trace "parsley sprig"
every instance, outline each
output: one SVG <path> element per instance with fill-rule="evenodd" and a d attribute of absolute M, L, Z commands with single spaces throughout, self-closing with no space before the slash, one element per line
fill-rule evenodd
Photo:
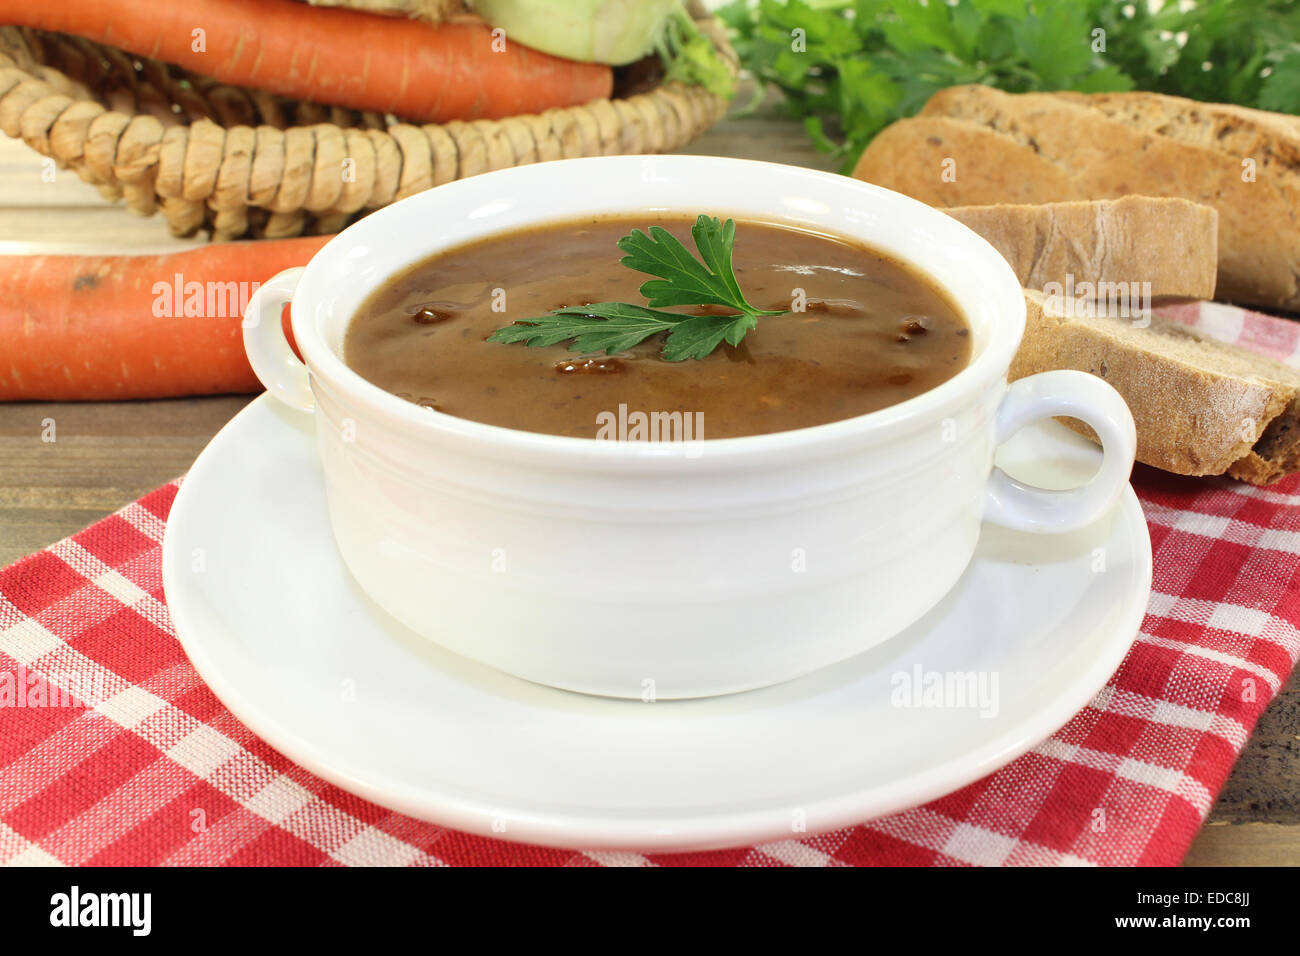
<path fill-rule="evenodd" d="M 524 319 L 495 331 L 487 341 L 545 347 L 572 339 L 570 351 L 615 353 L 627 350 L 656 334 L 667 332 L 661 356 L 667 361 L 705 358 L 724 341 L 736 347 L 761 317 L 785 314 L 786 310 L 761 310 L 750 304 L 739 287 L 732 262 L 736 228 L 735 220 L 700 215 L 691 230 L 699 259 L 677 238 L 660 226 L 651 226 L 648 233 L 636 229 L 616 243 L 625 254 L 620 264 L 656 278 L 644 282 L 638 291 L 647 299 L 647 306 L 618 302 L 604 302 L 562 308 L 543 316 Z M 719 305 L 734 313 L 697 315 L 666 311 L 665 307 Z"/>

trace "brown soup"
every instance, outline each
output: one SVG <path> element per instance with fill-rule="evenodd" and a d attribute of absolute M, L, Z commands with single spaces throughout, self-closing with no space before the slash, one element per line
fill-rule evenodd
<path fill-rule="evenodd" d="M 645 415 L 683 413 L 692 438 L 719 438 L 777 432 L 841 420 L 896 404 L 945 382 L 968 364 L 971 352 L 969 329 L 961 314 L 930 281 L 907 266 L 871 249 L 828 235 L 753 221 L 738 222 L 733 261 L 740 287 L 751 304 L 760 309 L 790 309 L 804 302 L 804 310 L 761 319 L 736 348 L 725 344 L 703 359 L 672 362 L 661 359 L 662 334 L 616 356 L 570 352 L 568 343 L 539 348 L 484 341 L 495 329 L 563 307 L 611 300 L 644 305 L 639 286 L 650 277 L 621 266 L 617 240 L 633 230 L 661 224 L 693 250 L 689 218 L 653 217 L 587 219 L 492 237 L 439 254 L 398 274 L 364 302 L 345 334 L 344 359 L 359 375 L 406 400 L 465 419 L 529 431 L 581 437 L 652 437 L 636 433 L 636 412 Z M 616 436 L 607 429 L 614 417 L 633 425 Z"/>

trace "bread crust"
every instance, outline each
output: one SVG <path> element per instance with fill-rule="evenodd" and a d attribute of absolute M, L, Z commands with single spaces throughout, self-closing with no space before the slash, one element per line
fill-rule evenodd
<path fill-rule="evenodd" d="M 1300 397 L 1292 400 L 1282 412 L 1270 422 L 1259 440 L 1248 454 L 1230 466 L 1227 473 L 1231 476 L 1258 485 L 1265 485 L 1300 470 Z"/>

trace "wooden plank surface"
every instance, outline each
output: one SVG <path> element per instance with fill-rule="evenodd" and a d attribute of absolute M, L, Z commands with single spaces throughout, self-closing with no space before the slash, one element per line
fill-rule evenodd
<path fill-rule="evenodd" d="M 120 403 L 13 403 L 0 406 L 0 564 L 6 564 L 72 533 L 185 471 L 213 434 L 250 400 L 245 396 Z M 1186 865 L 1300 865 L 1300 682 L 1294 679 L 1265 714 L 1187 858 Z M 197 245 L 202 239 L 178 240 L 170 237 L 160 216 L 143 220 L 107 203 L 69 172 L 59 171 L 50 182 L 48 168 L 22 144 L 0 137 L 0 252 L 152 252 Z M 800 126 L 770 110 L 727 120 L 682 152 L 750 158 L 833 170 L 837 162 L 811 148 Z M 41 440 L 49 419 L 54 423 L 54 442 Z"/>

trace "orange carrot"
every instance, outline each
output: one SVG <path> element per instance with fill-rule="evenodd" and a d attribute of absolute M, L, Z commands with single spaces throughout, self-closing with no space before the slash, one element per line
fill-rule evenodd
<path fill-rule="evenodd" d="M 242 341 L 242 308 L 258 285 L 284 269 L 305 264 L 330 236 L 217 244 L 162 256 L 0 256 L 0 285 L 6 292 L 0 303 L 0 399 L 102 400 L 259 391 L 261 387 L 246 358 Z"/>
<path fill-rule="evenodd" d="M 449 22 L 438 25 L 333 7 L 315 7 L 288 0 L 0 0 L 0 23 L 72 34 L 123 49 L 139 56 L 159 59 L 227 83 L 348 108 L 392 113 L 403 119 L 426 122 L 499 117 L 579 104 L 611 95 L 612 75 L 609 67 L 560 59 L 522 46 L 480 22 Z"/>

